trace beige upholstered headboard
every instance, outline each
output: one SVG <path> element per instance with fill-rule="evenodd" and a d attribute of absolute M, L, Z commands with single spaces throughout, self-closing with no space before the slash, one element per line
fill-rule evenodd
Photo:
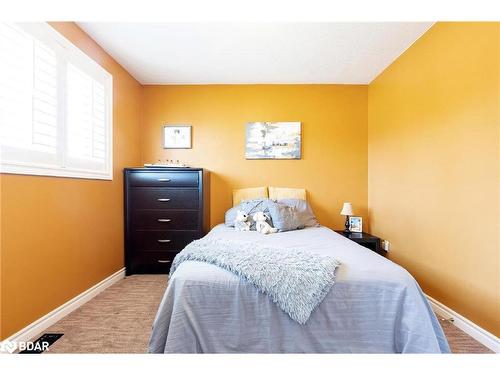
<path fill-rule="evenodd" d="M 281 199 L 288 199 L 292 198 L 306 200 L 306 191 L 305 189 L 297 188 L 290 188 L 272 187 L 268 187 L 269 193 L 269 198 L 274 200 Z"/>
<path fill-rule="evenodd" d="M 256 187 L 254 188 L 233 189 L 233 206 L 238 205 L 241 201 L 246 200 L 256 199 L 263 198 L 269 198 L 268 191 L 268 187 Z"/>
<path fill-rule="evenodd" d="M 246 200 L 256 199 L 263 198 L 269 198 L 274 200 L 291 198 L 300 199 L 306 200 L 306 189 L 291 188 L 269 187 L 257 187 L 253 188 L 233 189 L 233 206 L 238 205 L 241 201 Z"/>

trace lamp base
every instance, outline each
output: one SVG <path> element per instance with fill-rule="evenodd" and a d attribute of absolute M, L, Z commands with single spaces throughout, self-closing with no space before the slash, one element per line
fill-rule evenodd
<path fill-rule="evenodd" d="M 349 215 L 346 215 L 345 228 L 343 232 L 346 233 L 351 233 L 350 228 Z"/>

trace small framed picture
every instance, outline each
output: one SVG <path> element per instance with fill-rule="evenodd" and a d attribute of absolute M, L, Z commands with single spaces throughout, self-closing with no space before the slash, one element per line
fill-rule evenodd
<path fill-rule="evenodd" d="M 163 127 L 163 148 L 168 149 L 187 149 L 192 147 L 191 137 L 191 133 L 192 127 L 189 125 L 167 125 Z"/>
<path fill-rule="evenodd" d="M 350 216 L 349 219 L 349 228 L 351 232 L 362 232 L 362 217 L 354 216 Z"/>

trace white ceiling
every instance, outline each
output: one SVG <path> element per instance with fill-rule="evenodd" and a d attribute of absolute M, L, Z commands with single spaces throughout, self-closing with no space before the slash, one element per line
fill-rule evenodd
<path fill-rule="evenodd" d="M 110 23 L 78 22 L 79 26 L 85 31 L 142 84 L 232 84 L 255 83 L 313 83 L 368 84 L 416 40 L 433 25 L 429 22 L 381 23 Z"/>

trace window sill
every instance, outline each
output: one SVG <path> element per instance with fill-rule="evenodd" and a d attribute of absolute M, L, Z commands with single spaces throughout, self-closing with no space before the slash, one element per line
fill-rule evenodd
<path fill-rule="evenodd" d="M 36 166 L 29 166 L 14 164 L 5 164 L 0 164 L 0 173 L 26 175 L 71 178 L 87 179 L 108 180 L 113 180 L 113 176 L 112 172 L 100 173 L 89 171 L 46 167 Z"/>

